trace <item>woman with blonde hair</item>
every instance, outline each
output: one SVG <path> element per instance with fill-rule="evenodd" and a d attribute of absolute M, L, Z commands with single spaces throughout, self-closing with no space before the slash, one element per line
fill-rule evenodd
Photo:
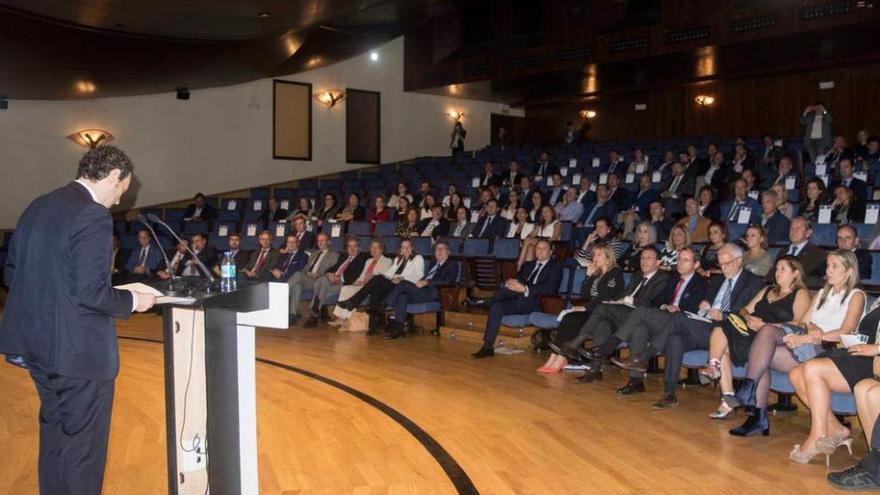
<path fill-rule="evenodd" d="M 591 261 L 587 262 L 585 267 L 586 275 L 580 289 L 581 304 L 573 307 L 561 313 L 559 318 L 560 324 L 554 340 L 549 344 L 553 351 L 547 361 L 536 371 L 540 373 L 556 373 L 561 371 L 568 365 L 568 361 L 561 349 L 561 345 L 577 336 L 580 330 L 587 321 L 592 312 L 600 303 L 617 299 L 622 295 L 624 288 L 623 272 L 616 263 L 613 249 L 609 244 L 598 243 L 593 248 Z"/>
<path fill-rule="evenodd" d="M 675 271 L 677 265 L 679 252 L 683 248 L 690 245 L 690 239 L 688 231 L 684 226 L 677 224 L 671 228 L 669 237 L 663 249 L 660 253 L 660 270 L 668 272 Z"/>
<path fill-rule="evenodd" d="M 767 250 L 768 246 L 766 232 L 761 225 L 755 224 L 748 227 L 744 235 L 745 250 L 743 258 L 743 268 L 748 271 L 763 278 L 766 277 L 774 263 L 773 257 Z"/>
<path fill-rule="evenodd" d="M 733 314 L 711 330 L 708 366 L 700 375 L 710 379 L 720 379 L 722 401 L 719 408 L 709 416 L 714 419 L 726 419 L 733 410 L 742 404 L 734 394 L 732 375 L 732 365 L 743 366 L 749 358 L 752 343 L 758 333 L 766 326 L 771 327 L 784 323 L 795 324 L 801 321 L 809 308 L 811 300 L 809 291 L 805 285 L 802 265 L 795 257 L 783 256 L 776 263 L 774 285 L 760 290 L 738 314 Z M 760 424 L 747 423 L 749 428 L 732 430 L 730 434 L 746 436 L 757 433 L 769 434 L 769 423 L 766 418 L 766 399 L 769 386 L 769 374 L 756 374 L 751 383 L 751 391 L 744 386 L 739 389 L 741 394 L 762 397 L 762 402 L 756 405 L 758 414 L 749 417 L 760 419 Z M 763 394 L 757 394 L 757 386 Z"/>

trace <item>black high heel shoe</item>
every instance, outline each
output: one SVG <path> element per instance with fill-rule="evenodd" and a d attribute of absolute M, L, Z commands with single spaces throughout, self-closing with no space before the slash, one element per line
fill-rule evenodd
<path fill-rule="evenodd" d="M 751 407 L 752 413 L 741 426 L 729 430 L 730 435 L 742 437 L 749 437 L 757 435 L 768 436 L 770 429 L 770 425 L 766 407 L 764 408 L 757 408 Z"/>

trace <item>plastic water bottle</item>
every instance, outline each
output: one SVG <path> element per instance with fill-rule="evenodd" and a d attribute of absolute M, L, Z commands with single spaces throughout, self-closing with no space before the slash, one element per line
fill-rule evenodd
<path fill-rule="evenodd" d="M 237 283 L 236 278 L 237 270 L 233 256 L 231 251 L 225 251 L 221 266 L 221 280 L 220 284 L 221 292 L 229 292 L 237 290 Z"/>

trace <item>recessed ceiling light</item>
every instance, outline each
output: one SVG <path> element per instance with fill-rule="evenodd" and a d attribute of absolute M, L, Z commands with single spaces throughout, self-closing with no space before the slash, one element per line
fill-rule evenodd
<path fill-rule="evenodd" d="M 370 53 L 370 60 L 374 62 L 378 61 L 379 60 L 379 56 L 378 52 L 374 51 L 373 51 L 371 52 Z"/>
<path fill-rule="evenodd" d="M 258 14 L 259 19 L 260 18 L 266 18 L 270 17 L 270 14 L 267 12 L 262 12 Z"/>

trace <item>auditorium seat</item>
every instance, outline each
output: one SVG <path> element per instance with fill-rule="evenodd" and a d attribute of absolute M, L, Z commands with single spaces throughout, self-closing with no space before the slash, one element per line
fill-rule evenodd
<path fill-rule="evenodd" d="M 439 290 L 441 294 L 441 300 L 428 302 L 408 304 L 406 309 L 408 315 L 414 315 L 431 313 L 435 313 L 436 317 L 436 329 L 438 330 L 443 324 L 443 316 L 444 310 L 453 309 L 450 307 L 445 307 L 444 302 L 443 293 L 444 289 L 441 287 Z M 456 265 L 456 273 L 455 286 L 459 285 L 461 281 L 462 271 L 461 262 L 453 261 Z M 457 303 L 457 301 L 449 301 L 453 303 Z"/>
<path fill-rule="evenodd" d="M 396 256 L 399 251 L 401 240 L 399 237 L 393 236 L 386 237 L 381 237 L 382 242 L 385 247 L 385 252 L 391 255 Z"/>
<path fill-rule="evenodd" d="M 271 222 L 268 229 L 272 234 L 273 238 L 272 245 L 273 248 L 277 249 L 281 247 L 285 244 L 287 235 L 290 230 L 290 224 L 286 222 Z"/>
<path fill-rule="evenodd" d="M 368 222 L 355 221 L 351 221 L 348 225 L 348 234 L 353 235 L 370 235 L 370 230 L 371 224 Z"/>
<path fill-rule="evenodd" d="M 822 224 L 814 223 L 812 226 L 813 233 L 811 239 L 812 244 L 825 247 L 836 247 L 836 238 L 837 224 Z"/>
<path fill-rule="evenodd" d="M 520 239 L 510 239 L 502 238 L 500 239 L 496 239 L 493 244 L 492 255 L 499 260 L 518 260 L 520 249 Z"/>
<path fill-rule="evenodd" d="M 422 255 L 424 257 L 431 257 L 433 254 L 432 246 L 431 245 L 432 241 L 432 237 L 414 237 L 410 239 L 416 254 Z"/>
<path fill-rule="evenodd" d="M 183 233 L 187 235 L 196 234 L 208 234 L 210 230 L 210 223 L 206 221 L 196 221 L 193 220 L 189 221 L 183 221 Z"/>
<path fill-rule="evenodd" d="M 231 210 L 220 209 L 217 213 L 216 220 L 226 222 L 238 222 L 241 218 L 241 214 L 240 210 L 235 209 Z"/>
<path fill-rule="evenodd" d="M 462 252 L 465 257 L 470 257 L 489 256 L 489 239 L 469 238 L 464 240 Z"/>
<path fill-rule="evenodd" d="M 258 187 L 250 189 L 249 194 L 250 199 L 259 199 L 266 200 L 270 195 L 270 189 L 267 187 Z"/>
<path fill-rule="evenodd" d="M 262 198 L 255 198 L 247 201 L 244 216 L 245 220 L 254 220 L 260 218 L 263 212 L 267 207 L 267 200 Z"/>
<path fill-rule="evenodd" d="M 187 209 L 181 208 L 166 208 L 164 214 L 164 220 L 167 222 L 179 222 L 183 221 Z"/>
<path fill-rule="evenodd" d="M 381 237 L 394 236 L 396 232 L 397 226 L 396 222 L 382 222 L 376 224 L 375 234 Z"/>

